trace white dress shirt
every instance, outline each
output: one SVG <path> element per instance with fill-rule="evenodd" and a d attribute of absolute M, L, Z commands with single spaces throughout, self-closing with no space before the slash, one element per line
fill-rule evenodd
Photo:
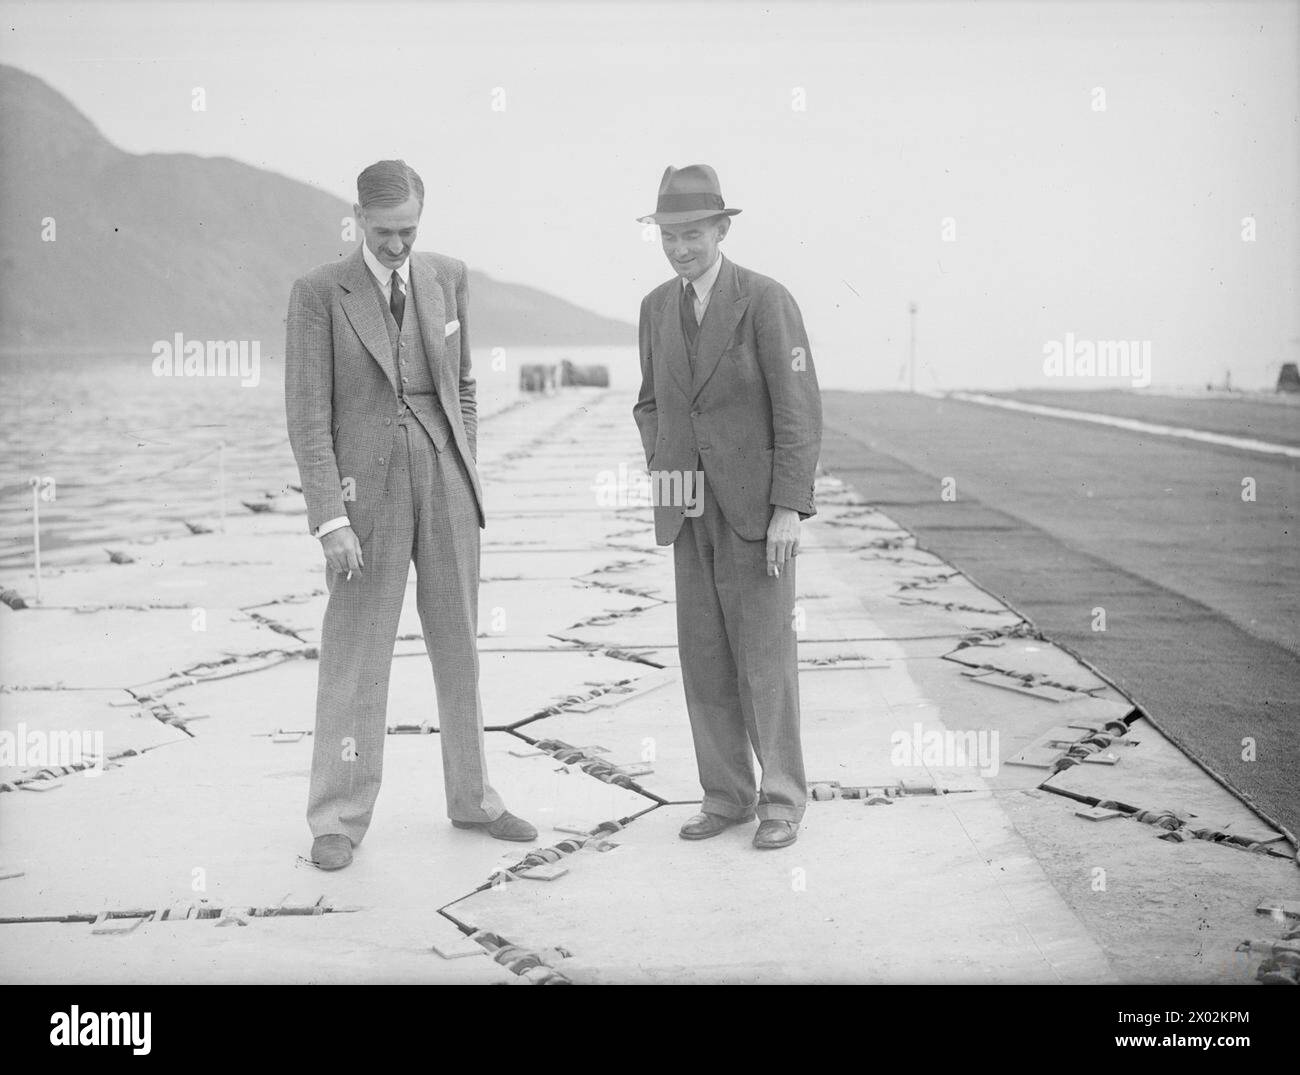
<path fill-rule="evenodd" d="M 712 265 L 694 281 L 683 280 L 682 285 L 684 290 L 688 283 L 693 286 L 695 293 L 694 305 L 697 325 L 702 323 L 708 305 L 711 292 L 715 284 L 720 271 L 722 258 L 721 251 L 719 251 Z"/>
<path fill-rule="evenodd" d="M 371 251 L 368 245 L 363 242 L 363 257 L 367 267 L 375 279 L 383 296 L 385 304 L 391 305 L 391 293 L 392 277 L 395 273 L 400 278 L 403 295 L 409 295 L 409 283 L 410 261 L 409 256 L 396 270 L 382 264 Z M 349 524 L 349 518 L 345 515 L 327 521 L 319 526 L 313 534 L 320 538 L 333 531 Z"/>
<path fill-rule="evenodd" d="M 403 294 L 409 294 L 409 283 L 410 261 L 409 257 L 396 269 L 391 269 L 380 262 L 371 251 L 368 245 L 363 242 L 363 257 L 368 268 L 378 283 L 386 304 L 391 304 L 391 277 L 394 272 L 400 277 L 401 281 Z"/>

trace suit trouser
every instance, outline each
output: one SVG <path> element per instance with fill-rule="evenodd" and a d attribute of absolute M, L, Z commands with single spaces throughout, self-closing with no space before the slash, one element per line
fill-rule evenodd
<path fill-rule="evenodd" d="M 495 820 L 505 806 L 487 781 L 481 704 L 478 689 L 477 614 L 480 542 L 477 508 L 473 492 L 454 441 L 439 452 L 415 417 L 408 414 L 400 420 L 393 440 L 385 496 L 376 509 L 374 532 L 363 545 L 364 569 L 350 579 L 326 566 L 329 597 L 322 633 L 308 819 L 313 836 L 342 832 L 358 845 L 369 826 L 380 787 L 390 672 L 397 630 L 412 558 L 417 572 L 417 605 L 435 680 L 439 731 L 448 815 L 454 820 L 475 822 Z"/>
<path fill-rule="evenodd" d="M 686 518 L 674 545 L 679 650 L 686 700 L 703 791 L 702 810 L 734 819 L 755 812 L 760 819 L 801 821 L 807 798 L 800 734 L 796 636 L 794 628 L 795 582 L 794 561 L 787 561 L 778 579 L 766 575 L 766 542 L 743 540 L 725 520 L 705 480 L 700 491 L 701 514 Z M 751 747 L 762 769 L 761 785 L 755 785 Z"/>

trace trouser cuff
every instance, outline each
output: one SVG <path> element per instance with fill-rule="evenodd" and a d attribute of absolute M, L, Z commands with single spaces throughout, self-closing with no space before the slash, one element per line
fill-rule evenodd
<path fill-rule="evenodd" d="M 801 822 L 804 812 L 804 808 L 790 805 L 776 804 L 760 804 L 756 808 L 757 816 L 760 821 L 767 820 L 780 820 L 792 822 L 796 824 Z"/>
<path fill-rule="evenodd" d="M 701 805 L 702 811 L 734 820 L 754 816 L 754 806 L 742 807 L 730 801 L 714 798 L 706 795 Z"/>

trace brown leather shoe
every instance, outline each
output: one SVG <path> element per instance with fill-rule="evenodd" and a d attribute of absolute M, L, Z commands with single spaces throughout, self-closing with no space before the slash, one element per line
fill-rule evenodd
<path fill-rule="evenodd" d="M 529 842 L 537 839 L 538 833 L 535 826 L 505 811 L 491 822 L 468 822 L 452 820 L 453 826 L 463 829 L 483 829 L 496 839 L 520 842 Z"/>
<path fill-rule="evenodd" d="M 798 829 L 797 823 L 784 820 L 769 819 L 761 822 L 756 831 L 753 841 L 753 847 L 760 849 L 774 849 L 787 846 L 796 841 Z"/>
<path fill-rule="evenodd" d="M 731 818 L 708 812 L 702 812 L 693 816 L 684 823 L 678 833 L 681 838 L 689 840 L 700 840 L 715 836 L 732 826 L 744 823 L 753 819 L 752 814 L 739 818 Z"/>
<path fill-rule="evenodd" d="M 352 845 L 349 838 L 342 834 L 327 834 L 315 838 L 312 845 L 311 860 L 321 870 L 336 870 L 348 866 L 352 860 Z"/>

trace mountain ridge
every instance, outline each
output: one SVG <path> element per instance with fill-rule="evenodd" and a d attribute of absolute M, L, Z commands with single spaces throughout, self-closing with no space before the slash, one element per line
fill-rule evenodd
<path fill-rule="evenodd" d="M 0 350 L 7 352 L 130 352 L 182 332 L 189 338 L 260 340 L 264 353 L 282 353 L 286 304 L 293 281 L 316 266 L 351 255 L 357 242 L 342 238 L 342 220 L 351 215 L 351 204 L 310 184 L 225 156 L 172 153 L 132 154 L 110 143 L 91 119 L 40 77 L 0 64 L 0 135 L 6 147 L 0 162 L 0 207 L 6 226 L 0 230 Z M 594 313 L 533 286 L 500 281 L 470 268 L 474 347 L 635 345 L 635 326 Z"/>

